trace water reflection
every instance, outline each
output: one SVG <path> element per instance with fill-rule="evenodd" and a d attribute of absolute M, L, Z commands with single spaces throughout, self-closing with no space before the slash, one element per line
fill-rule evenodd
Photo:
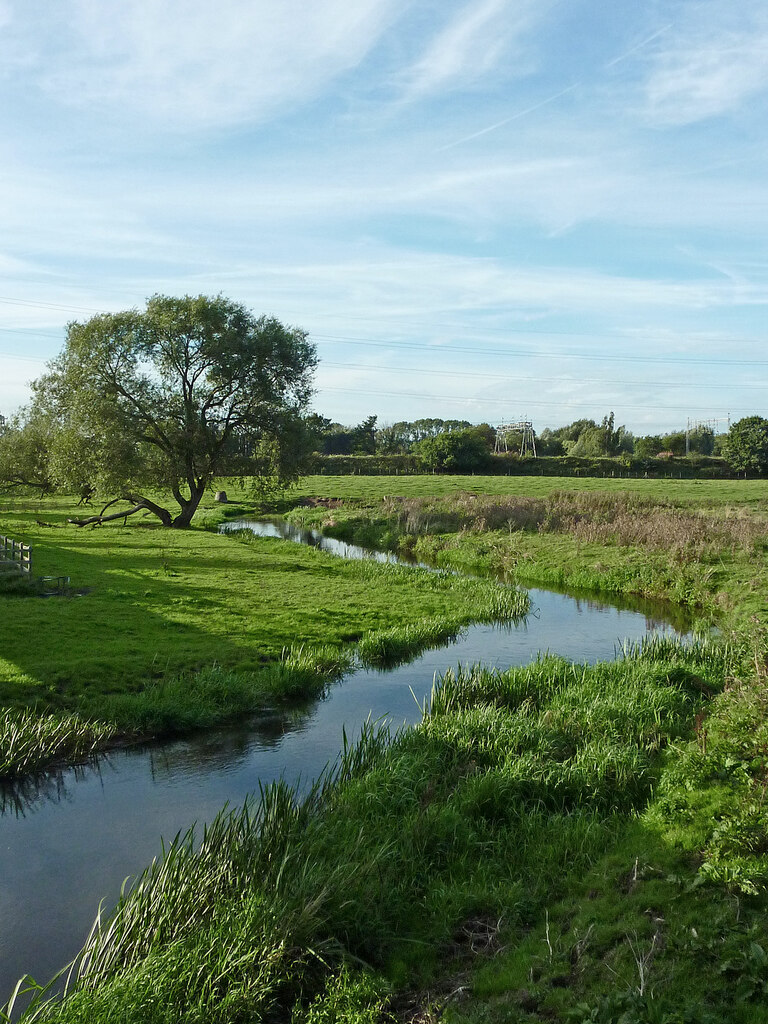
<path fill-rule="evenodd" d="M 101 777 L 103 770 L 109 766 L 109 755 L 104 755 L 82 765 L 65 768 L 52 769 L 36 774 L 24 776 L 19 779 L 8 779 L 0 780 L 0 817 L 8 816 L 19 818 L 38 811 L 42 805 L 49 801 L 58 804 L 71 800 L 74 785 L 91 775 Z"/>
<path fill-rule="evenodd" d="M 271 520 L 234 520 L 221 525 L 220 532 L 231 532 L 246 530 L 258 536 L 285 540 L 313 547 L 342 558 L 353 560 L 373 560 L 377 562 L 415 565 L 419 564 L 415 560 L 399 557 L 391 553 L 378 551 L 327 536 L 318 530 L 298 527 L 281 519 Z"/>

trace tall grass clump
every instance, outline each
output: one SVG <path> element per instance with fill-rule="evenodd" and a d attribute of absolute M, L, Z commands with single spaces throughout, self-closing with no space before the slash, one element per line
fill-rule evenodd
<path fill-rule="evenodd" d="M 136 693 L 117 694 L 100 700 L 99 705 L 120 728 L 135 735 L 150 736 L 165 736 L 206 728 L 262 711 L 280 700 L 319 696 L 331 680 L 339 677 L 351 665 L 351 654 L 328 645 L 294 645 L 283 650 L 281 659 L 250 672 L 238 672 L 215 665 L 192 673 L 183 673 L 159 681 Z"/>
<path fill-rule="evenodd" d="M 391 667 L 409 661 L 419 652 L 442 645 L 457 638 L 463 630 L 463 623 L 450 619 L 432 619 L 413 622 L 401 627 L 371 632 L 360 640 L 357 650 L 362 666 L 381 667 Z"/>
<path fill-rule="evenodd" d="M 412 579 L 413 574 L 418 574 L 422 585 L 436 591 L 459 595 L 462 599 L 462 616 L 440 616 L 415 621 L 399 627 L 369 633 L 361 639 L 358 645 L 358 657 L 363 665 L 376 666 L 392 666 L 410 659 L 422 651 L 442 644 L 457 637 L 465 626 L 472 622 L 519 621 L 529 612 L 530 602 L 527 593 L 519 588 L 489 579 L 466 576 L 448 571 L 389 564 L 383 566 L 366 562 L 355 563 L 359 575 L 376 580 L 383 570 L 390 579 Z"/>
<path fill-rule="evenodd" d="M 84 718 L 74 713 L 51 714 L 41 715 L 28 709 L 5 709 L 0 712 L 0 778 L 14 778 L 43 769 L 58 761 L 77 762 L 88 760 L 101 750 L 117 731 L 115 726 L 107 722 Z"/>
<path fill-rule="evenodd" d="M 651 550 L 668 552 L 678 560 L 696 559 L 727 549 L 750 552 L 767 540 L 765 523 L 747 514 L 728 515 L 682 508 L 669 501 L 628 493 L 555 491 L 545 497 L 456 495 L 449 498 L 386 499 L 382 506 L 406 536 L 438 533 L 502 531 L 548 533 L 567 533 L 584 542 L 638 546 Z"/>

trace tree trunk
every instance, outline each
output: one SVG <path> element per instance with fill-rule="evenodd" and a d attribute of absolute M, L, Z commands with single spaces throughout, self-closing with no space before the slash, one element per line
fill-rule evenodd
<path fill-rule="evenodd" d="M 109 515 L 95 515 L 82 519 L 69 518 L 66 522 L 78 526 L 95 525 L 127 517 L 145 509 L 146 505 L 142 502 L 124 511 L 113 513 Z"/>
<path fill-rule="evenodd" d="M 176 498 L 181 507 L 181 511 L 172 522 L 172 527 L 176 529 L 184 529 L 189 528 L 192 519 L 200 503 L 205 492 L 205 484 L 201 481 L 197 481 L 194 485 L 190 487 L 190 498 L 186 499 L 181 495 L 177 493 Z"/>

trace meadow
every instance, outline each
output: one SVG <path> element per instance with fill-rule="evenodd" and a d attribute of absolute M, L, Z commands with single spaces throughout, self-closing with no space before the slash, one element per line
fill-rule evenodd
<path fill-rule="evenodd" d="M 528 602 L 518 590 L 482 580 L 366 562 L 346 562 L 310 548 L 299 548 L 239 531 L 220 535 L 214 530 L 223 517 L 221 506 L 211 507 L 199 530 L 173 531 L 132 521 L 82 529 L 67 523 L 75 502 L 62 497 L 39 501 L 6 499 L 0 505 L 0 531 L 32 544 L 36 576 L 70 577 L 65 593 L 43 598 L 34 587 L 26 598 L 17 591 L 5 596 L 0 676 L 0 776 L 30 769 L 36 743 L 40 748 L 39 763 L 66 755 L 68 734 L 73 758 L 105 739 L 162 735 L 212 724 L 263 708 L 276 700 L 315 694 L 347 668 L 362 639 L 371 651 L 377 635 L 400 631 L 401 647 L 415 651 L 469 622 L 524 614 Z"/>
<path fill-rule="evenodd" d="M 733 503 L 743 507 L 757 507 L 768 511 L 768 490 L 763 480 L 743 480 L 647 479 L 632 477 L 575 477 L 497 476 L 432 474 L 405 474 L 396 476 L 306 476 L 290 493 L 290 497 L 316 497 L 373 500 L 391 496 L 416 497 L 436 497 L 461 493 L 539 497 L 555 491 L 629 493 L 666 501 L 703 503 L 708 505 Z M 229 492 L 235 497 L 244 493 L 229 485 Z"/>
<path fill-rule="evenodd" d="M 246 808 L 225 811 L 202 835 L 181 836 L 124 896 L 116 912 L 99 923 L 72 970 L 63 1002 L 46 1003 L 46 989 L 27 984 L 38 998 L 22 1019 L 66 1022 L 289 1021 L 293 1024 L 515 1024 L 702 1024 L 763 1022 L 768 1001 L 768 720 L 764 487 L 756 481 L 559 481 L 548 478 L 317 478 L 306 480 L 279 508 L 333 533 L 474 571 L 503 569 L 511 580 L 587 585 L 613 593 L 644 593 L 685 603 L 702 617 L 694 640 L 661 639 L 627 650 L 618 661 L 583 667 L 552 657 L 506 672 L 465 665 L 437 680 L 421 725 L 394 736 L 370 727 L 304 799 L 281 783 L 261 791 Z M 54 628 L 48 607 L 88 608 L 101 627 L 126 606 L 140 638 L 148 593 L 155 598 L 143 647 L 115 626 L 81 673 L 63 654 L 20 665 L 22 644 L 4 666 L 4 700 L 22 706 L 49 687 L 43 706 L 63 716 L 95 702 L 172 689 L 177 714 L 189 702 L 190 682 L 210 674 L 221 691 L 296 658 L 295 668 L 336 670 L 353 643 L 371 660 L 401 657 L 403 645 L 426 643 L 461 614 L 489 615 L 500 594 L 491 581 L 331 561 L 308 549 L 196 530 L 177 536 L 117 525 L 86 532 L 62 525 L 67 505 L 58 499 L 36 506 L 3 504 L 0 531 L 22 533 L 55 571 L 67 564 L 80 597 L 1 599 L 25 623 L 27 642 Z M 226 482 L 234 506 L 208 508 L 202 528 L 249 507 L 247 496 Z M 106 692 L 98 671 L 126 658 L 133 667 Z M 225 609 L 230 596 L 242 615 L 232 620 L 229 648 Z M 210 573 L 215 596 L 206 604 L 200 566 Z M 161 680 L 151 646 L 164 636 Z M 414 618 L 425 626 L 409 637 Z"/>

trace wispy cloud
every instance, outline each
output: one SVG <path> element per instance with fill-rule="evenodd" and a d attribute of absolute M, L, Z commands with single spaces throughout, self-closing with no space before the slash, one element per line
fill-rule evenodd
<path fill-rule="evenodd" d="M 403 5 L 401 0 L 358 0 L 351 5 L 342 0 L 279 0 L 217 0 L 134 0 L 128 3 L 106 5 L 96 0 L 75 0 L 56 12 L 48 4 L 37 22 L 27 6 L 20 7 L 1 44 L 0 58 L 10 57 L 20 47 L 36 54 L 36 86 L 43 88 L 54 102 L 141 119 L 178 129 L 258 120 L 318 94 L 332 79 L 359 64 Z"/>
<path fill-rule="evenodd" d="M 471 85 L 496 68 L 502 59 L 511 57 L 509 50 L 547 11 L 549 3 L 524 0 L 512 4 L 507 0 L 486 0 L 467 4 L 437 33 L 419 59 L 406 74 L 405 98 L 412 99 L 445 90 L 451 90 Z M 533 67 L 530 54 L 524 55 L 518 49 L 516 74 L 524 74 Z"/>
<path fill-rule="evenodd" d="M 727 113 L 741 106 L 748 98 L 768 88 L 768 12 L 760 5 L 746 6 L 725 0 L 707 0 L 703 3 L 688 3 L 683 6 L 681 20 L 664 36 L 664 44 L 654 55 L 646 85 L 647 110 L 652 119 L 663 124 L 677 125 L 690 123 Z"/>
<path fill-rule="evenodd" d="M 0 353 L 0 365 L 2 369 L 0 376 L 0 412 L 6 415 L 15 410 L 22 404 L 28 400 L 30 395 L 29 384 L 44 372 L 45 366 L 45 361 L 41 359 L 25 358 L 14 356 L 10 356 Z"/>

